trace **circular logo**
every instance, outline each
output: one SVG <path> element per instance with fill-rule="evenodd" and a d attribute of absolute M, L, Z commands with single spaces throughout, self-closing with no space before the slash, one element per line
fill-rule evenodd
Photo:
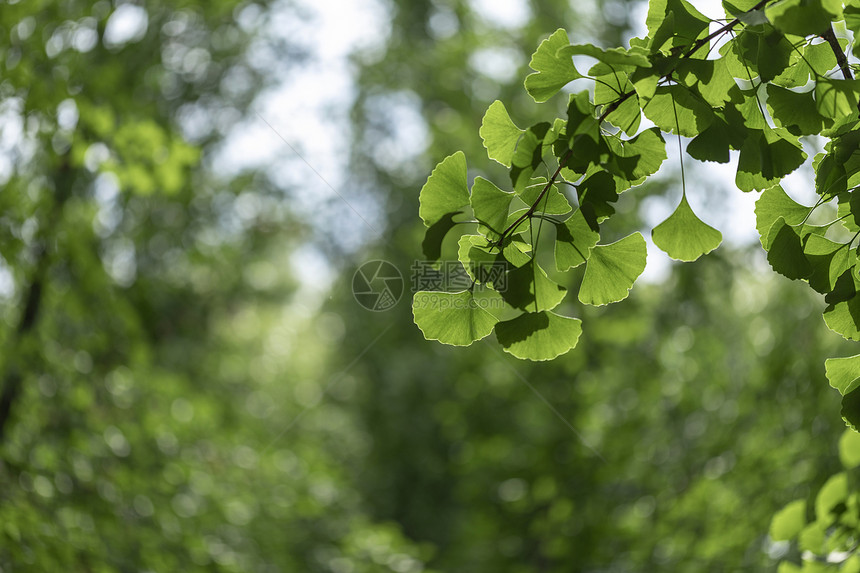
<path fill-rule="evenodd" d="M 388 261 L 380 260 L 374 260 L 362 264 L 355 272 L 352 282 L 352 290 L 355 300 L 363 307 L 369 310 L 378 312 L 390 309 L 400 300 L 404 290 L 404 280 L 398 268 Z"/>

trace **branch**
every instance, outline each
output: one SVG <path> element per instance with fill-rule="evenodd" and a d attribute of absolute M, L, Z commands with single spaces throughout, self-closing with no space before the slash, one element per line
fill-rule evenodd
<path fill-rule="evenodd" d="M 845 79 L 853 79 L 848 60 L 840 45 L 831 26 L 820 36 L 828 42 L 835 56 L 840 69 Z"/>

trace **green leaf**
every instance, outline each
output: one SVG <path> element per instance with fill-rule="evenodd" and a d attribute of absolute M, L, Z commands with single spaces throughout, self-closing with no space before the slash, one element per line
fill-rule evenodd
<path fill-rule="evenodd" d="M 818 112 L 825 117 L 837 119 L 851 115 L 857 111 L 858 105 L 858 92 L 860 92 L 860 80 L 854 79 L 841 79 L 819 78 L 815 86 L 815 99 Z"/>
<path fill-rule="evenodd" d="M 509 213 L 510 204 L 515 195 L 501 190 L 491 182 L 481 177 L 476 177 L 473 183 L 470 201 L 476 219 L 482 223 L 499 236 L 504 229 Z"/>
<path fill-rule="evenodd" d="M 778 126 L 787 128 L 793 135 L 806 135 L 819 134 L 828 121 L 817 110 L 811 92 L 798 93 L 769 83 L 766 88 L 768 96 L 767 105 L 771 115 Z"/>
<path fill-rule="evenodd" d="M 764 245 L 768 251 L 767 260 L 775 271 L 793 280 L 805 278 L 811 274 L 812 268 L 804 253 L 801 239 L 794 227 L 788 225 L 783 217 L 779 217 L 768 233 L 768 244 Z"/>
<path fill-rule="evenodd" d="M 797 203 L 787 195 L 781 186 L 777 185 L 764 191 L 755 203 L 756 228 L 759 234 L 762 246 L 770 245 L 771 242 L 767 241 L 768 235 L 776 220 L 781 217 L 790 225 L 798 225 L 805 220 L 811 211 L 811 207 L 806 207 Z"/>
<path fill-rule="evenodd" d="M 648 68 L 652 66 L 647 56 L 632 50 L 629 51 L 622 48 L 616 48 L 605 50 L 590 44 L 584 44 L 582 45 L 568 45 L 559 49 L 556 56 L 560 59 L 565 58 L 569 59 L 576 55 L 589 56 L 610 66 L 627 71 L 631 70 L 637 67 Z"/>
<path fill-rule="evenodd" d="M 600 134 L 600 127 L 595 116 L 595 108 L 589 99 L 587 90 L 571 95 L 568 107 L 568 120 L 565 131 L 568 138 L 568 145 L 571 154 L 566 165 L 570 169 L 580 174 L 584 173 L 592 163 L 600 163 L 600 149 L 602 141 Z"/>
<path fill-rule="evenodd" d="M 566 198 L 555 185 L 552 185 L 541 200 L 537 211 L 552 215 L 560 215 L 568 213 L 573 209 Z M 525 187 L 519 194 L 519 198 L 528 205 L 534 204 L 540 194 L 545 188 L 547 183 L 546 178 L 541 178 L 532 179 L 533 183 Z"/>
<path fill-rule="evenodd" d="M 674 12 L 669 10 L 657 29 L 651 34 L 650 33 L 651 39 L 649 46 L 652 53 L 661 50 L 664 45 L 674 36 L 674 30 L 675 26 L 674 21 Z"/>
<path fill-rule="evenodd" d="M 528 128 L 520 139 L 511 160 L 512 165 L 510 175 L 514 189 L 519 190 L 530 181 L 532 174 L 541 164 L 543 159 L 544 139 L 550 131 L 552 125 L 547 122 L 541 122 Z"/>
<path fill-rule="evenodd" d="M 685 261 L 693 261 L 706 254 L 718 247 L 722 240 L 722 236 L 720 232 L 706 224 L 697 217 L 687 202 L 686 197 L 682 196 L 680 203 L 671 216 L 652 230 L 652 238 L 655 244 L 673 259 Z"/>
<path fill-rule="evenodd" d="M 739 189 L 746 191 L 766 189 L 778 183 L 781 178 L 790 173 L 802 165 L 805 160 L 806 156 L 796 138 L 792 136 L 783 128 L 772 129 L 764 125 L 763 130 L 755 129 L 749 130 L 749 135 L 741 148 L 736 179 L 736 183 Z"/>
<path fill-rule="evenodd" d="M 627 73 L 620 71 L 603 63 L 599 63 L 588 72 L 593 76 L 595 81 L 594 100 L 594 105 L 606 106 L 604 110 L 616 103 L 625 93 L 634 92 L 632 96 L 628 97 L 606 116 L 606 121 L 618 127 L 630 135 L 636 134 L 641 121 L 641 115 L 640 104 L 633 85 L 629 80 Z"/>
<path fill-rule="evenodd" d="M 508 271 L 504 289 L 499 289 L 504 300 L 513 307 L 521 310 L 537 312 L 555 308 L 563 300 L 567 293 L 566 289 L 549 278 L 545 272 L 535 261 L 532 260 L 522 266 Z"/>
<path fill-rule="evenodd" d="M 836 67 L 837 61 L 827 41 L 815 44 L 809 44 L 801 50 L 794 50 L 791 55 L 789 66 L 773 79 L 773 83 L 788 88 L 804 87 L 810 78 L 814 79 L 820 76 L 826 76 L 827 72 Z"/>
<path fill-rule="evenodd" d="M 623 140 L 618 137 L 606 137 L 606 143 L 612 153 L 606 166 L 609 171 L 618 176 L 629 181 L 631 185 L 639 184 L 648 176 L 656 173 L 667 156 L 664 139 L 658 128 L 651 128 L 641 132 L 630 140 Z"/>
<path fill-rule="evenodd" d="M 459 151 L 446 158 L 435 167 L 419 194 L 419 214 L 424 223 L 428 228 L 449 214 L 458 212 L 464 207 L 469 205 L 469 197 L 467 177 L 466 159 L 462 151 Z"/>
<path fill-rule="evenodd" d="M 786 541 L 790 540 L 800 533 L 806 524 L 806 504 L 805 500 L 800 499 L 789 503 L 782 509 L 775 514 L 772 519 L 769 533 L 772 540 L 777 541 Z"/>
<path fill-rule="evenodd" d="M 551 312 L 541 312 L 537 313 L 525 313 L 514 319 L 497 323 L 495 329 L 497 340 L 505 351 L 518 358 L 539 361 L 551 360 L 567 352 L 575 347 L 581 334 L 581 320 L 562 316 Z"/>
<path fill-rule="evenodd" d="M 753 76 L 758 75 L 762 82 L 770 82 L 789 65 L 793 51 L 790 41 L 785 39 L 784 35 L 766 23 L 759 26 L 745 28 L 736 38 L 733 44 L 733 51 L 738 55 L 740 60 L 751 70 Z"/>
<path fill-rule="evenodd" d="M 804 253 L 813 271 L 808 278 L 810 286 L 819 293 L 828 293 L 833 290 L 839 277 L 857 260 L 849 257 L 850 251 L 845 244 L 832 241 L 818 234 L 810 234 L 806 239 L 803 247 Z"/>
<path fill-rule="evenodd" d="M 842 402 L 841 415 L 843 419 L 852 431 L 856 432 L 860 432 L 860 388 L 856 388 L 842 397 Z"/>
<path fill-rule="evenodd" d="M 833 358 L 825 360 L 825 366 L 826 376 L 831 386 L 836 389 L 844 396 L 860 386 L 860 354 L 855 356 L 839 358 Z"/>
<path fill-rule="evenodd" d="M 784 33 L 801 36 L 820 35 L 830 27 L 831 21 L 840 19 L 841 13 L 829 13 L 827 9 L 832 3 L 815 0 L 782 0 L 782 1 L 769 4 L 765 9 L 765 13 L 769 21 L 778 29 Z"/>
<path fill-rule="evenodd" d="M 836 154 L 831 152 L 826 154 L 820 154 L 815 157 L 813 161 L 813 168 L 815 172 L 815 182 L 816 192 L 822 196 L 822 201 L 828 201 L 846 191 L 848 187 L 848 175 L 845 168 L 844 163 L 837 158 Z"/>
<path fill-rule="evenodd" d="M 525 87 L 530 96 L 537 102 L 545 102 L 569 82 L 583 77 L 576 69 L 570 57 L 559 57 L 558 53 L 561 48 L 569 45 L 569 39 L 565 30 L 560 28 L 540 44 L 537 50 L 532 56 L 529 66 L 536 71 L 525 78 Z"/>
<path fill-rule="evenodd" d="M 581 210 L 577 210 L 569 219 L 556 225 L 557 233 L 554 249 L 557 270 L 563 272 L 580 265 L 587 261 L 593 248 L 599 240 L 599 233 L 593 230 L 585 218 Z"/>
<path fill-rule="evenodd" d="M 476 298 L 472 292 L 466 291 L 454 293 L 418 291 L 413 298 L 413 311 L 414 321 L 427 340 L 437 340 L 442 343 L 457 346 L 466 346 L 489 335 L 499 320 L 486 309 L 493 300 L 498 300 L 498 295 L 489 290 L 487 298 Z"/>
<path fill-rule="evenodd" d="M 457 213 L 448 213 L 434 223 L 426 230 L 422 245 L 422 250 L 425 258 L 429 261 L 435 261 L 440 259 L 443 240 L 447 234 L 456 224 L 453 219 Z"/>
<path fill-rule="evenodd" d="M 516 126 L 511 119 L 502 101 L 495 100 L 489 107 L 483 118 L 481 127 L 479 132 L 489 157 L 503 165 L 510 167 L 513 156 L 519 139 L 525 131 Z"/>
<path fill-rule="evenodd" d="M 685 0 L 650 0 L 646 23 L 649 37 L 654 37 L 669 12 L 673 13 L 674 25 L 674 36 L 668 46 L 664 45 L 663 47 L 685 46 L 690 44 L 707 31 L 710 20 Z"/>
<path fill-rule="evenodd" d="M 483 284 L 488 283 L 492 289 L 492 283 L 497 277 L 491 272 L 496 268 L 495 265 L 500 265 L 503 270 L 506 266 L 504 260 L 500 260 L 499 254 L 491 252 L 488 241 L 483 235 L 462 235 L 458 242 L 458 258 L 470 278 L 478 283 Z"/>
<path fill-rule="evenodd" d="M 714 122 L 714 113 L 710 105 L 699 96 L 692 93 L 688 87 L 676 84 L 675 85 L 658 87 L 652 99 L 643 107 L 643 111 L 647 118 L 663 131 L 682 135 L 686 137 L 694 137 L 709 127 Z M 673 97 L 676 104 L 673 108 Z"/>
<path fill-rule="evenodd" d="M 714 60 L 707 60 L 686 58 L 679 61 L 676 76 L 679 82 L 692 89 L 709 104 L 714 107 L 721 107 L 731 99 L 729 93 L 735 82 L 727 67 L 725 57 Z"/>
<path fill-rule="evenodd" d="M 616 242 L 606 245 L 596 245 L 593 249 L 587 263 L 584 277 L 579 292 L 579 300 L 586 304 L 599 306 L 622 300 L 627 297 L 635 281 L 645 269 L 647 253 L 645 240 L 640 233 L 636 232 Z"/>
<path fill-rule="evenodd" d="M 860 465 L 860 433 L 847 428 L 843 433 L 839 441 L 839 453 L 840 461 L 846 469 L 850 469 Z M 860 371 L 858 371 L 856 376 L 860 377 Z"/>
<path fill-rule="evenodd" d="M 833 331 L 850 340 L 860 340 L 860 297 L 857 292 L 856 268 L 852 267 L 840 276 L 832 293 L 824 298 L 828 305 L 823 314 L 826 325 Z"/>
<path fill-rule="evenodd" d="M 604 170 L 596 170 L 584 179 L 577 187 L 580 209 L 585 219 L 593 230 L 597 231 L 599 223 L 606 218 L 612 215 L 615 211 L 611 204 L 618 200 L 618 194 L 616 190 L 616 184 L 612 176 Z"/>
<path fill-rule="evenodd" d="M 731 138 L 729 133 L 729 129 L 725 122 L 720 118 L 716 118 L 714 122 L 691 141 L 687 146 L 686 150 L 689 155 L 694 158 L 701 161 L 712 161 L 720 163 L 728 163 L 730 159 Z"/>

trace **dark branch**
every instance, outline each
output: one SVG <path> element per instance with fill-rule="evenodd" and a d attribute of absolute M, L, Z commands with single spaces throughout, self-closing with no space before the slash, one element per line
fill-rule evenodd
<path fill-rule="evenodd" d="M 847 58 L 840 45 L 831 26 L 820 36 L 828 42 L 835 56 L 840 69 L 845 79 L 854 79 Z"/>
<path fill-rule="evenodd" d="M 19 353 L 22 346 L 21 341 L 32 332 L 37 323 L 42 303 L 45 277 L 49 263 L 49 256 L 46 237 L 42 237 L 35 246 L 36 260 L 35 269 L 23 301 L 24 307 L 7 350 L 7 362 L 0 392 L 0 444 L 3 440 L 12 414 L 13 407 L 20 394 L 23 378 L 19 363 L 21 359 Z M 54 179 L 56 196 L 51 210 L 43 227 L 48 230 L 55 228 L 61 213 L 62 206 L 70 194 L 72 179 L 71 170 L 67 158 L 63 158 Z"/>

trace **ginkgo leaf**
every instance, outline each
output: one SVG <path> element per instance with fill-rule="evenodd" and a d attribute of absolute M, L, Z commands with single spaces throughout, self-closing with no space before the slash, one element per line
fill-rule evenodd
<path fill-rule="evenodd" d="M 497 340 L 504 350 L 517 358 L 538 361 L 552 360 L 575 347 L 582 332 L 581 320 L 562 316 L 551 312 L 539 312 L 537 313 L 525 313 L 514 319 L 497 323 L 495 329 Z"/>
<path fill-rule="evenodd" d="M 855 432 L 860 432 L 860 388 L 856 388 L 842 397 L 842 407 L 840 412 L 841 416 L 847 425 Z"/>
<path fill-rule="evenodd" d="M 728 163 L 730 159 L 730 155 L 731 141 L 727 126 L 721 119 L 717 119 L 711 125 L 692 140 L 687 146 L 686 151 L 692 157 L 700 161 L 711 161 L 721 163 Z"/>
<path fill-rule="evenodd" d="M 841 20 L 841 10 L 833 11 L 838 13 L 831 13 L 827 11 L 834 3 L 818 0 L 782 0 L 781 2 L 771 3 L 765 9 L 765 13 L 768 19 L 776 28 L 785 33 L 802 36 L 821 34 L 831 26 L 831 20 Z"/>
<path fill-rule="evenodd" d="M 721 233 L 700 220 L 691 209 L 685 196 L 682 196 L 680 203 L 672 215 L 652 230 L 652 239 L 656 245 L 674 259 L 684 261 L 693 261 L 706 254 L 718 247 L 722 240 Z"/>
<path fill-rule="evenodd" d="M 563 300 L 567 292 L 565 288 L 549 278 L 543 269 L 533 260 L 517 268 L 511 269 L 507 274 L 504 289 L 499 289 L 504 300 L 512 306 L 521 310 L 536 312 L 553 309 Z"/>
<path fill-rule="evenodd" d="M 774 223 L 770 229 L 765 247 L 768 251 L 767 260 L 775 271 L 793 280 L 805 278 L 811 274 L 812 268 L 804 253 L 801 239 L 796 229 L 787 223 L 783 217 L 779 217 Z"/>
<path fill-rule="evenodd" d="M 489 335 L 499 320 L 487 310 L 493 300 L 499 300 L 498 295 L 487 290 L 487 297 L 476 298 L 472 292 L 464 291 L 455 293 L 418 291 L 413 298 L 413 320 L 428 340 L 437 340 L 442 343 L 457 346 L 466 346 Z"/>
<path fill-rule="evenodd" d="M 787 224 L 792 225 L 800 224 L 809 214 L 812 209 L 799 204 L 786 194 L 782 187 L 778 185 L 767 189 L 763 192 L 755 204 L 756 228 L 759 233 L 762 245 L 770 244 L 767 240 L 767 236 L 774 223 L 779 217 L 783 217 Z"/>
<path fill-rule="evenodd" d="M 482 284 L 493 280 L 493 271 L 499 264 L 504 271 L 504 262 L 498 260 L 499 254 L 491 252 L 488 240 L 482 235 L 462 235 L 458 241 L 458 259 L 463 265 L 470 279 Z"/>
<path fill-rule="evenodd" d="M 537 102 L 545 102 L 568 83 L 583 76 L 577 71 L 570 57 L 559 57 L 558 52 L 561 48 L 569 45 L 569 39 L 566 31 L 560 28 L 540 44 L 537 50 L 532 56 L 529 66 L 536 71 L 525 78 L 525 87 L 530 96 Z"/>
<path fill-rule="evenodd" d="M 837 119 L 841 117 L 848 116 L 857 111 L 858 101 L 858 92 L 860 92 L 860 80 L 854 79 L 841 79 L 819 78 L 815 86 L 815 101 L 818 112 L 824 117 Z"/>
<path fill-rule="evenodd" d="M 796 138 L 782 128 L 772 129 L 765 125 L 762 129 L 750 129 L 748 137 L 741 148 L 736 178 L 736 185 L 743 191 L 762 190 L 773 186 L 782 178 L 801 166 L 807 157 Z"/>
<path fill-rule="evenodd" d="M 731 99 L 730 92 L 731 88 L 735 86 L 735 82 L 727 67 L 725 58 L 720 58 L 715 60 L 686 58 L 679 61 L 676 74 L 678 82 L 692 89 L 707 102 L 714 107 L 721 107 Z"/>
<path fill-rule="evenodd" d="M 669 12 L 673 12 L 674 24 L 674 38 L 669 46 L 664 45 L 663 48 L 690 44 L 703 33 L 707 31 L 710 20 L 685 0 L 652 0 L 649 5 L 646 21 L 649 36 L 653 37 L 656 32 Z"/>
<path fill-rule="evenodd" d="M 425 225 L 429 227 L 450 213 L 456 213 L 469 204 L 466 160 L 463 151 L 459 151 L 446 158 L 435 167 L 419 194 L 419 214 Z"/>
<path fill-rule="evenodd" d="M 817 111 L 811 92 L 798 93 L 769 83 L 766 88 L 768 93 L 767 106 L 776 124 L 786 128 L 795 135 L 805 135 L 818 134 L 829 121 Z"/>
<path fill-rule="evenodd" d="M 636 232 L 616 242 L 606 245 L 596 245 L 592 250 L 586 266 L 585 274 L 580 288 L 578 298 L 582 303 L 598 306 L 620 301 L 627 297 L 635 281 L 644 270 L 646 265 L 647 250 L 645 241 L 640 232 Z"/>
<path fill-rule="evenodd" d="M 569 219 L 556 225 L 557 235 L 554 250 L 557 270 L 563 272 L 580 265 L 587 261 L 593 248 L 599 240 L 599 233 L 592 229 L 581 210 L 577 210 Z"/>
<path fill-rule="evenodd" d="M 479 132 L 489 157 L 505 166 L 510 167 L 513 155 L 519 139 L 525 131 L 516 126 L 510 117 L 502 101 L 495 100 L 489 107 L 483 118 Z"/>
<path fill-rule="evenodd" d="M 612 137 L 605 139 L 611 153 L 606 166 L 612 173 L 629 181 L 631 185 L 639 184 L 648 176 L 656 173 L 667 156 L 664 139 L 658 128 L 651 128 L 641 132 L 634 137 L 628 140 Z"/>
<path fill-rule="evenodd" d="M 557 187 L 553 184 L 547 191 L 541 199 L 538 206 L 538 211 L 548 214 L 555 215 L 562 215 L 570 212 L 572 208 L 565 196 L 561 194 Z M 545 178 L 534 178 L 532 183 L 525 187 L 519 194 L 520 199 L 528 205 L 533 205 L 541 193 L 546 188 L 547 182 Z"/>
<path fill-rule="evenodd" d="M 856 268 L 851 268 L 844 273 L 837 282 L 830 300 L 825 296 L 825 300 L 829 303 L 823 314 L 826 325 L 832 330 L 848 340 L 860 340 L 860 296 L 857 292 L 856 285 L 856 280 L 853 276 L 856 272 Z M 841 292 L 840 283 L 844 284 L 845 292 Z M 838 294 L 837 298 L 832 298 L 833 294 Z"/>
<path fill-rule="evenodd" d="M 687 137 L 694 137 L 709 127 L 715 118 L 714 112 L 711 106 L 699 96 L 695 94 L 686 86 L 677 84 L 669 86 L 661 86 L 657 88 L 654 95 L 643 108 L 643 114 L 663 131 L 681 135 Z"/>
<path fill-rule="evenodd" d="M 491 182 L 481 177 L 476 177 L 473 183 L 470 201 L 475 218 L 493 231 L 500 234 L 504 229 L 509 212 L 511 202 L 515 195 L 500 189 Z"/>
<path fill-rule="evenodd" d="M 511 160 L 512 166 L 510 172 L 511 181 L 515 190 L 520 190 L 529 183 L 534 172 L 543 161 L 544 139 L 553 127 L 547 122 L 542 122 L 529 127 L 520 139 Z"/>
<path fill-rule="evenodd" d="M 852 357 L 832 358 L 825 360 L 825 366 L 826 376 L 831 386 L 839 391 L 841 395 L 845 395 L 852 391 L 860 385 L 860 355 L 850 356 Z"/>
<path fill-rule="evenodd" d="M 586 44 L 584 45 L 568 45 L 563 47 L 558 50 L 557 55 L 560 58 L 570 58 L 575 55 L 589 56 L 611 66 L 622 69 L 627 68 L 632 69 L 636 67 L 648 68 L 652 66 L 646 55 L 632 50 L 625 50 L 622 48 L 616 48 L 605 50 L 593 45 Z"/>
<path fill-rule="evenodd" d="M 447 234 L 456 224 L 453 217 L 458 213 L 447 213 L 434 223 L 426 230 L 422 245 L 422 250 L 425 258 L 429 261 L 435 261 L 439 259 L 441 255 L 442 245 L 444 239 Z"/>
<path fill-rule="evenodd" d="M 850 256 L 851 251 L 846 244 L 832 241 L 821 235 L 811 233 L 805 240 L 803 247 L 804 254 L 811 267 L 812 271 L 808 277 L 809 285 L 819 293 L 830 293 L 834 288 L 838 279 L 857 259 Z"/>

